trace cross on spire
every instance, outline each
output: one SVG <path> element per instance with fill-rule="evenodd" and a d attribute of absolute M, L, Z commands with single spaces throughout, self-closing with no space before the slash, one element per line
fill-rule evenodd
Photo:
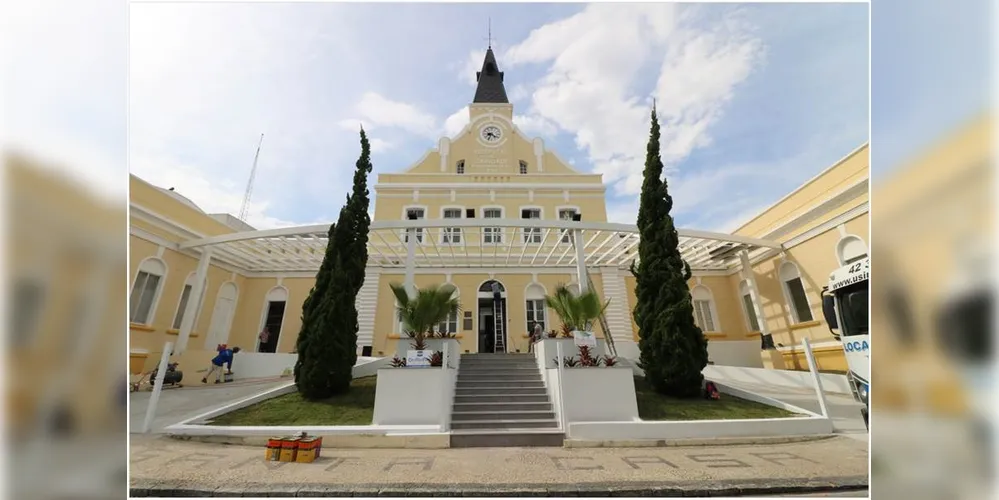
<path fill-rule="evenodd" d="M 488 48 L 491 48 L 491 18 L 492 17 L 488 18 Z"/>

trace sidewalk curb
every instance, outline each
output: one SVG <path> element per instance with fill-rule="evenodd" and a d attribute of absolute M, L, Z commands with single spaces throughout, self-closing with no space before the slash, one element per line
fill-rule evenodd
<path fill-rule="evenodd" d="M 851 491 L 868 488 L 868 479 L 865 475 L 821 478 L 796 478 L 757 480 L 750 479 L 668 482 L 612 482 L 557 484 L 493 484 L 469 483 L 432 486 L 421 483 L 353 484 L 251 483 L 219 486 L 201 485 L 191 481 L 161 481 L 136 479 L 131 482 L 129 496 L 134 497 L 346 497 L 354 496 L 377 497 L 479 496 L 484 497 L 536 497 L 540 496 L 627 497 L 694 497 L 753 496 L 841 491 Z"/>

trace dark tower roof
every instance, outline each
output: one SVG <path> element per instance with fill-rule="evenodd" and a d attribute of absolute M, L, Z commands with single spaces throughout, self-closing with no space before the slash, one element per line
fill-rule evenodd
<path fill-rule="evenodd" d="M 473 101 L 473 103 L 500 103 L 509 104 L 503 81 L 504 77 L 504 73 L 499 70 L 493 51 L 490 46 L 487 50 L 481 71 L 477 72 L 477 86 Z"/>

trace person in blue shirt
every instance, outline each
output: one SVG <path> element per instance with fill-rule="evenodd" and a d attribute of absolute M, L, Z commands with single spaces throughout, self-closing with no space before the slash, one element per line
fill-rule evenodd
<path fill-rule="evenodd" d="M 210 377 L 215 373 L 215 383 L 221 383 L 224 372 L 222 371 L 223 365 L 226 365 L 227 371 L 231 373 L 231 366 L 234 354 L 240 352 L 240 347 L 235 347 L 231 349 L 227 348 L 222 348 L 218 351 L 218 355 L 212 359 L 210 367 L 206 376 L 202 379 L 202 383 L 207 384 Z"/>

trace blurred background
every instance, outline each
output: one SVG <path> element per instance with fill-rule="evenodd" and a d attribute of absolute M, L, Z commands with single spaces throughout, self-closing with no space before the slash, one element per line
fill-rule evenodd
<path fill-rule="evenodd" d="M 5 359 L 6 484 L 13 497 L 120 497 L 127 492 L 126 399 L 127 180 L 126 149 L 126 2 L 113 0 L 24 0 L 7 3 L 0 19 L 5 46 L 2 122 L 4 271 Z M 983 498 L 994 494 L 995 393 L 993 306 L 994 204 L 993 23 L 993 2 L 986 0 L 874 0 L 872 4 L 872 297 L 873 355 L 872 408 L 872 495 L 877 498 Z"/>

